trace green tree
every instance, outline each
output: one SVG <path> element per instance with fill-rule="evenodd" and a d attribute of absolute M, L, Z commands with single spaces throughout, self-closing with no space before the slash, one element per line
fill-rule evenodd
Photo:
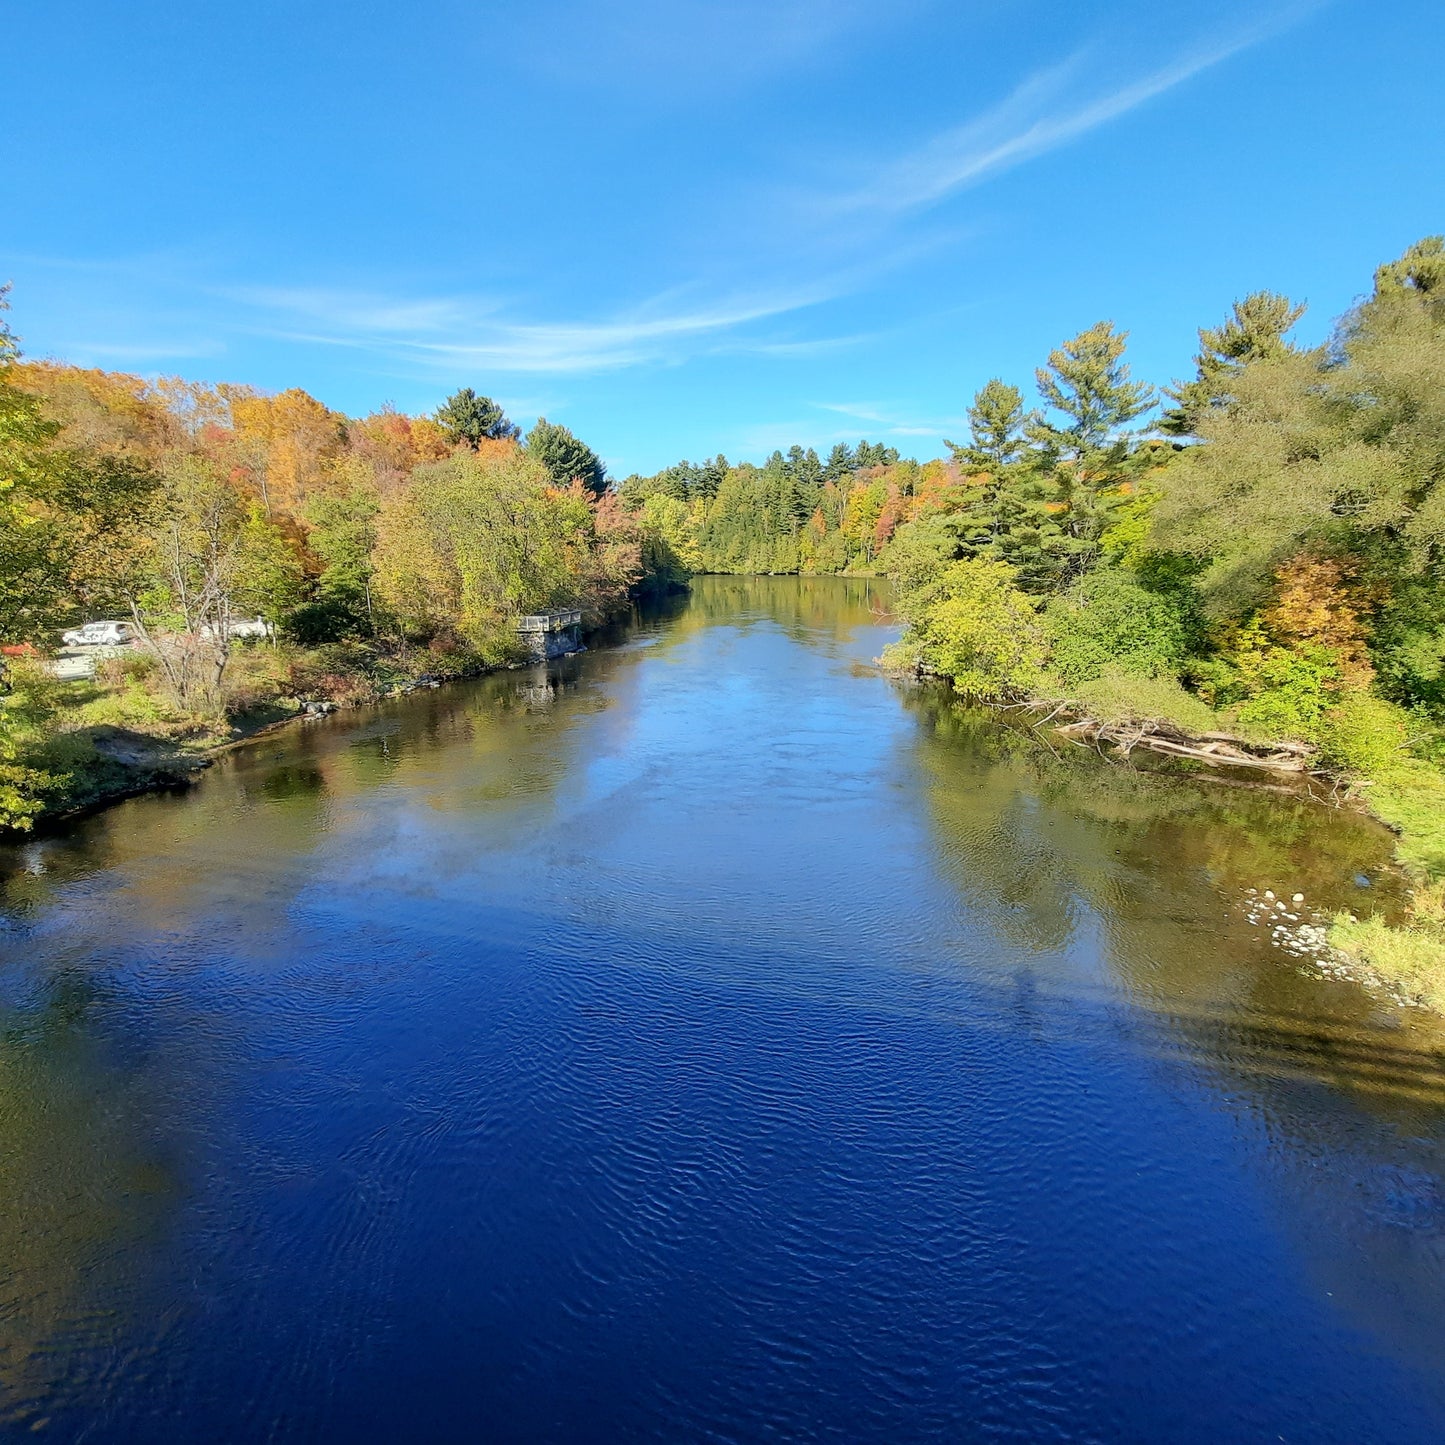
<path fill-rule="evenodd" d="M 975 469 L 995 475 L 1024 456 L 1028 445 L 1024 427 L 1032 420 L 1025 411 L 1022 392 L 998 378 L 991 378 L 976 394 L 967 412 L 972 441 L 964 446 L 945 439 L 945 443 L 961 467 Z"/>
<path fill-rule="evenodd" d="M 1195 378 L 1165 392 L 1176 405 L 1165 413 L 1160 424 L 1163 431 L 1177 435 L 1195 435 L 1201 418 L 1208 409 L 1226 403 L 1231 397 L 1230 382 L 1249 362 L 1280 359 L 1294 349 L 1284 338 L 1304 314 L 1306 307 L 1276 293 L 1259 290 L 1234 303 L 1230 315 L 1219 328 L 1200 328 Z"/>
<path fill-rule="evenodd" d="M 479 395 L 470 387 L 455 392 L 436 413 L 436 420 L 452 443 L 465 443 L 475 450 L 483 439 L 514 440 L 520 435 L 520 429 L 507 418 L 501 406 L 489 397 Z"/>
<path fill-rule="evenodd" d="M 1375 277 L 1375 298 L 1386 302 L 1398 298 L 1423 301 L 1437 314 L 1445 305 L 1445 236 L 1435 235 L 1425 238 L 1409 247 L 1401 257 L 1378 268 Z"/>
<path fill-rule="evenodd" d="M 855 459 L 852 450 L 846 443 L 838 442 L 833 447 L 824 466 L 823 475 L 825 480 L 836 482 L 848 475 L 855 469 Z"/>
<path fill-rule="evenodd" d="M 550 423 L 544 418 L 540 418 L 527 436 L 524 445 L 527 453 L 541 463 L 556 486 L 565 487 L 577 480 L 594 495 L 601 496 L 607 489 L 606 468 L 596 454 L 564 426 Z"/>
<path fill-rule="evenodd" d="M 19 347 L 2 314 L 8 307 L 8 286 L 0 288 L 0 637 L 14 641 L 33 635 L 42 618 L 48 620 L 46 605 L 55 591 L 52 532 L 44 524 L 43 507 L 60 482 L 60 460 L 53 444 L 59 425 L 45 417 L 40 400 L 14 384 Z"/>
<path fill-rule="evenodd" d="M 858 470 L 875 466 L 889 466 L 898 462 L 899 454 L 897 450 L 882 443 L 874 444 L 862 438 L 854 455 L 853 466 Z"/>
<path fill-rule="evenodd" d="M 952 563 L 932 581 L 899 597 L 898 610 L 906 628 L 895 654 L 952 680 L 959 692 L 984 699 L 1005 699 L 1027 695 L 1041 681 L 1048 642 L 1037 615 L 1038 601 L 1016 587 L 1014 570 L 1003 563 L 973 558 Z"/>
<path fill-rule="evenodd" d="M 1051 353 L 1047 367 L 1036 371 L 1038 387 L 1047 408 L 1061 418 L 1054 422 L 1047 413 L 1028 422 L 1027 434 L 1040 450 L 1040 458 L 1057 482 L 1066 513 L 1063 527 L 1071 544 L 1070 570 L 1077 574 L 1087 569 L 1097 552 L 1098 539 L 1107 524 L 1109 509 L 1121 499 L 1121 489 L 1130 477 L 1131 438 L 1124 429 L 1154 405 L 1154 388 L 1132 379 L 1123 357 L 1128 334 L 1115 332 L 1111 322 L 1100 321 Z"/>
<path fill-rule="evenodd" d="M 585 503 L 579 517 L 575 497 L 550 492 L 552 478 L 534 456 L 513 450 L 503 456 L 459 454 L 448 460 L 416 468 L 409 488 L 387 498 L 377 518 L 376 583 L 379 594 L 408 635 L 427 639 L 454 632 L 485 658 L 504 658 L 515 646 L 514 622 L 519 613 L 579 604 L 579 523 L 589 520 Z"/>
<path fill-rule="evenodd" d="M 296 550 L 281 531 L 266 515 L 263 506 L 254 502 L 248 507 L 236 541 L 235 577 L 229 604 L 238 617 L 258 616 L 274 626 L 297 606 L 302 596 L 302 567 Z"/>
<path fill-rule="evenodd" d="M 357 635 L 376 636 L 377 622 L 374 593 L 376 522 L 381 502 L 374 483 L 359 478 L 350 488 L 314 499 L 306 509 L 309 524 L 308 547 L 323 564 L 313 600 L 292 612 L 287 626 L 302 642 L 324 642 Z"/>
<path fill-rule="evenodd" d="M 1437 278 L 1442 252 L 1437 238 L 1428 238 L 1379 271 L 1375 293 L 1343 321 L 1328 349 L 1293 351 L 1249 361 L 1230 379 L 1228 403 L 1210 408 L 1198 420 L 1199 445 L 1188 447 L 1164 473 L 1163 496 L 1154 515 L 1155 545 L 1194 557 L 1204 564 L 1199 583 L 1216 615 L 1240 614 L 1264 599 L 1280 564 L 1308 547 L 1352 551 L 1368 557 L 1377 593 L 1404 595 L 1406 577 L 1429 577 L 1432 589 L 1445 571 L 1445 325 L 1445 295 Z M 1401 638 L 1415 629 L 1396 608 L 1391 630 Z M 1433 631 L 1437 621 L 1421 616 L 1424 632 Z"/>
<path fill-rule="evenodd" d="M 45 755 L 56 709 L 56 692 L 61 685 L 33 661 L 18 666 L 11 675 L 4 704 L 0 706 L 0 829 L 28 831 L 46 808 L 48 798 L 63 788 L 68 779 L 54 771 Z"/>
<path fill-rule="evenodd" d="M 968 445 L 946 442 L 971 484 L 964 489 L 950 517 L 958 540 L 958 554 L 1003 561 L 1016 568 L 1019 584 L 1031 592 L 1047 591 L 1063 572 L 1070 551 L 1057 508 L 1058 487 L 1029 446 L 1027 431 L 1036 419 L 1025 411 L 1021 392 L 996 377 L 977 392 L 968 412 L 972 440 Z"/>
<path fill-rule="evenodd" d="M 1133 576 L 1117 568 L 1099 567 L 1049 602 L 1044 619 L 1051 646 L 1050 668 L 1068 687 L 1099 677 L 1109 668 L 1131 675 L 1149 677 L 1176 676 L 1188 654 L 1189 633 L 1186 616 L 1174 598 L 1145 589 Z"/>

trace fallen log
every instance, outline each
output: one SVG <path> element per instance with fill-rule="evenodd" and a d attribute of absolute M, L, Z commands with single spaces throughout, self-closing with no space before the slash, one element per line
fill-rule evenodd
<path fill-rule="evenodd" d="M 1191 734 L 1164 719 L 1136 719 L 1108 722 L 1086 715 L 1053 724 L 1053 729 L 1073 742 L 1108 744 L 1127 755 L 1137 748 L 1217 766 L 1306 774 L 1311 772 L 1312 750 L 1305 744 L 1288 741 L 1259 744 L 1227 733 Z M 1069 711 L 1069 703 L 1052 699 L 1022 704 L 1026 709 L 1047 714 L 1033 726 L 1043 729 L 1056 717 Z"/>

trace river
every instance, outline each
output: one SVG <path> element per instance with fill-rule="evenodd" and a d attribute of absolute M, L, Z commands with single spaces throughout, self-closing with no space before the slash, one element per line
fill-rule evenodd
<path fill-rule="evenodd" d="M 1138 773 L 881 676 L 871 663 L 892 634 L 883 593 L 866 580 L 699 578 L 693 592 L 581 656 L 299 725 L 227 755 L 187 794 L 137 798 L 0 859 L 0 1436 L 94 1441 L 760 1441 L 1437 1442 L 1445 1437 L 1445 1031 L 1319 969 L 1259 912 L 1268 887 L 1304 922 L 1340 907 L 1390 906 L 1389 837 L 1364 818 L 1298 797 Z"/>

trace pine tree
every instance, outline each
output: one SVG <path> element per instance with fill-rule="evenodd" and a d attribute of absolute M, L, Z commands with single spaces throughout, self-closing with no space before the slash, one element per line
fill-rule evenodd
<path fill-rule="evenodd" d="M 899 455 L 896 449 L 890 448 L 881 443 L 875 444 L 871 443 L 865 438 L 860 441 L 854 457 L 853 467 L 858 470 L 870 467 L 891 465 L 897 462 Z"/>
<path fill-rule="evenodd" d="M 836 482 L 851 473 L 856 467 L 852 450 L 846 443 L 838 442 L 831 450 L 823 472 L 826 481 Z"/>
<path fill-rule="evenodd" d="M 501 406 L 489 397 L 481 396 L 468 386 L 453 394 L 436 413 L 436 419 L 452 443 L 465 443 L 475 450 L 483 439 L 516 440 L 521 430 L 507 418 Z"/>
<path fill-rule="evenodd" d="M 1123 357 L 1128 334 L 1115 332 L 1111 322 L 1101 321 L 1050 353 L 1048 366 L 1035 372 L 1040 393 L 1049 408 L 1063 416 L 1059 424 L 1042 415 L 1030 419 L 1025 433 L 1038 449 L 1040 461 L 1055 482 L 1064 512 L 1063 532 L 1071 541 L 1070 569 L 1081 573 L 1091 562 L 1112 507 L 1122 498 L 1121 488 L 1130 479 L 1130 438 L 1123 428 L 1153 407 L 1155 395 L 1149 384 L 1133 381 Z"/>
<path fill-rule="evenodd" d="M 944 439 L 960 466 L 997 474 L 1006 466 L 1019 460 L 1028 449 L 1024 426 L 1033 419 L 1026 416 L 1021 391 L 997 378 L 992 378 L 976 394 L 967 412 L 972 440 L 966 447 Z"/>
<path fill-rule="evenodd" d="M 1173 435 L 1194 435 L 1202 417 L 1210 407 L 1221 405 L 1229 399 L 1231 381 L 1250 361 L 1279 359 L 1294 350 L 1284 338 L 1306 311 L 1305 305 L 1297 305 L 1283 295 L 1259 290 L 1234 303 L 1230 315 L 1219 328 L 1201 328 L 1198 333 L 1200 348 L 1195 358 L 1197 371 L 1195 379 L 1165 391 L 1167 396 L 1177 404 L 1161 418 L 1161 429 Z"/>
<path fill-rule="evenodd" d="M 525 438 L 525 450 L 547 468 L 555 485 L 565 487 L 578 480 L 591 492 L 599 496 L 607 490 L 606 468 L 596 454 L 564 426 L 550 423 L 543 416 Z"/>
<path fill-rule="evenodd" d="M 1399 292 L 1413 292 L 1417 298 L 1425 298 L 1436 310 L 1445 304 L 1445 236 L 1433 235 L 1411 245 L 1399 259 L 1378 268 L 1375 275 L 1375 294 L 1377 298 L 1388 297 Z"/>
<path fill-rule="evenodd" d="M 968 412 L 972 440 L 967 446 L 946 441 L 962 471 L 980 479 L 965 492 L 965 500 L 949 517 L 958 539 L 958 555 L 1005 561 L 1018 570 L 1020 585 L 1030 591 L 1045 591 L 1060 578 L 1068 549 L 1062 527 L 1051 505 L 1058 490 L 1030 452 L 1026 429 L 1038 419 L 1025 412 L 1022 393 L 995 377 L 978 391 Z"/>

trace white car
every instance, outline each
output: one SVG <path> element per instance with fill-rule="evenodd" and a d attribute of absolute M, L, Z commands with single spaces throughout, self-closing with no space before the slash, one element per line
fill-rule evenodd
<path fill-rule="evenodd" d="M 108 620 L 88 622 L 79 627 L 62 633 L 62 642 L 69 647 L 127 646 L 134 641 L 135 630 L 132 624 L 120 621 Z"/>
<path fill-rule="evenodd" d="M 255 619 L 231 619 L 225 629 L 226 635 L 232 639 L 269 638 L 275 636 L 275 627 L 258 615 Z M 220 635 L 221 629 L 215 625 L 208 623 L 202 626 L 201 634 L 209 639 Z"/>

